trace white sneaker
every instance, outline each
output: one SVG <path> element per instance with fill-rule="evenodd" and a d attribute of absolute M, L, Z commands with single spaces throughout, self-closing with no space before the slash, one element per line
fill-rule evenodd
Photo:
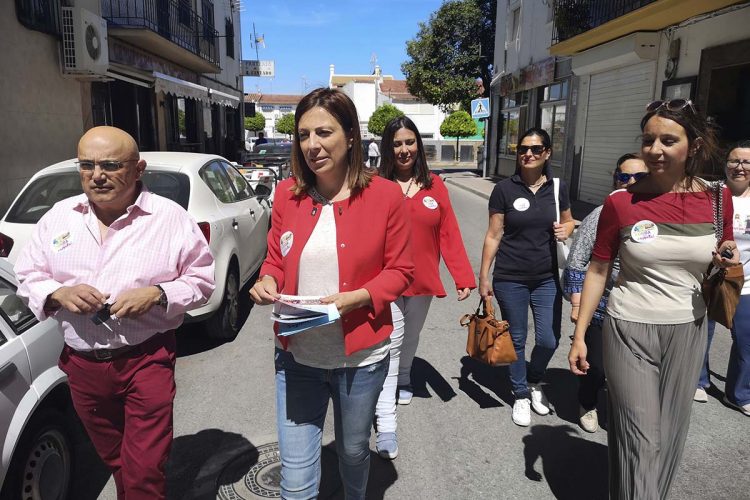
<path fill-rule="evenodd" d="M 708 398 L 707 393 L 705 389 L 701 387 L 698 387 L 695 392 L 693 400 L 696 402 L 704 403 L 708 403 Z"/>
<path fill-rule="evenodd" d="M 582 407 L 580 407 L 580 414 L 579 423 L 583 430 L 590 433 L 594 433 L 598 430 L 599 426 L 598 421 L 598 414 L 595 408 L 591 410 L 586 410 Z"/>
<path fill-rule="evenodd" d="M 526 398 L 517 399 L 516 400 L 513 406 L 512 417 L 513 422 L 517 425 L 522 426 L 529 426 L 531 422 L 530 405 L 530 400 Z"/>
<path fill-rule="evenodd" d="M 750 417 L 750 403 L 741 406 L 729 400 L 729 399 L 726 395 L 723 397 L 723 401 L 731 407 L 738 410 L 739 411 L 745 415 Z"/>
<path fill-rule="evenodd" d="M 531 405 L 535 412 L 541 415 L 546 415 L 550 413 L 549 403 L 541 388 L 538 384 L 530 384 L 529 386 L 531 401 Z"/>

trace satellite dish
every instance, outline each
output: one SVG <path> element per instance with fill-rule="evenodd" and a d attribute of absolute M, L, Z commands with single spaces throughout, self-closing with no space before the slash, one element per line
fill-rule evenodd
<path fill-rule="evenodd" d="M 99 34 L 96 29 L 93 25 L 89 24 L 86 28 L 85 35 L 85 39 L 86 49 L 90 57 L 94 60 L 98 60 L 100 56 L 101 52 L 101 42 Z"/>

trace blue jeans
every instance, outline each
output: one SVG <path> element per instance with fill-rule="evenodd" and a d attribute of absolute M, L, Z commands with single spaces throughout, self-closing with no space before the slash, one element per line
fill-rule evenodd
<path fill-rule="evenodd" d="M 707 328 L 708 332 L 707 341 L 707 345 L 703 364 L 701 368 L 701 372 L 699 377 L 698 386 L 700 388 L 708 389 L 710 387 L 709 366 L 709 354 L 710 348 L 714 334 L 716 322 L 712 320 L 707 320 Z"/>
<path fill-rule="evenodd" d="M 560 334 L 562 298 L 554 277 L 531 281 L 513 281 L 496 279 L 493 284 L 494 292 L 499 304 L 503 318 L 510 323 L 510 333 L 519 360 L 509 366 L 510 379 L 514 395 L 517 399 L 529 397 L 528 383 L 535 384 L 541 382 L 549 362 L 558 346 Z M 525 359 L 525 348 L 528 326 L 528 311 L 531 305 L 535 330 L 535 345 L 532 351 L 527 373 L 527 365 Z"/>
<path fill-rule="evenodd" d="M 734 403 L 742 406 L 750 403 L 750 295 L 741 295 L 734 318 L 731 332 L 733 341 L 728 362 L 725 392 L 728 399 Z"/>
<path fill-rule="evenodd" d="M 347 500 L 364 499 L 368 480 L 370 451 L 369 446 L 370 431 L 374 418 L 375 406 L 386 376 L 389 364 L 388 355 L 382 360 L 367 366 L 357 368 L 319 369 L 297 363 L 292 354 L 277 348 L 275 353 L 277 420 L 279 444 L 282 467 L 281 492 L 284 499 L 309 499 L 318 497 L 321 473 L 321 453 L 323 429 L 329 399 L 333 400 L 335 439 L 340 472 Z"/>

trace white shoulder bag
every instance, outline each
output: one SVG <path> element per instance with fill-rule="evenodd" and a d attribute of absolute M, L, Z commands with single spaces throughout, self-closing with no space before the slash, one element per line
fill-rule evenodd
<path fill-rule="evenodd" d="M 569 252 L 569 247 L 564 243 L 566 242 L 556 240 L 556 253 L 559 281 L 562 285 L 562 278 L 564 270 L 565 269 Z M 560 223 L 560 216 L 559 199 L 560 179 L 558 178 L 553 178 L 556 215 L 556 221 L 554 222 Z"/>

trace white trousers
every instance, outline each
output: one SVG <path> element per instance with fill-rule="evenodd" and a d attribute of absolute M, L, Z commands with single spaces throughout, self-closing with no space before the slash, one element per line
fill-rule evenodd
<path fill-rule="evenodd" d="M 410 372 L 413 360 L 418 346 L 419 336 L 429 310 L 432 296 L 402 296 L 391 304 L 394 329 L 390 337 L 390 361 L 388 373 L 377 403 L 375 412 L 378 432 L 396 432 L 396 403 L 398 386 L 407 386 L 411 384 Z"/>

